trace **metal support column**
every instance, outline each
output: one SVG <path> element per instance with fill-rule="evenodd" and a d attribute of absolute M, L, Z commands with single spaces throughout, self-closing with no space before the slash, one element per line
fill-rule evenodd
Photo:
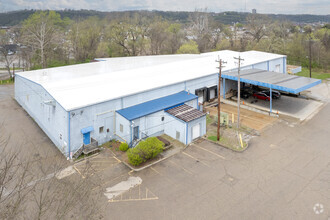
<path fill-rule="evenodd" d="M 270 113 L 272 113 L 272 88 L 270 88 Z"/>
<path fill-rule="evenodd" d="M 223 86 L 223 99 L 225 99 L 225 83 L 226 79 L 224 78 L 222 78 Z"/>

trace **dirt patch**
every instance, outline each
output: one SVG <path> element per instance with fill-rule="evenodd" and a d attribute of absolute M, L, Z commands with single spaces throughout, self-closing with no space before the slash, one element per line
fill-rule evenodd
<path fill-rule="evenodd" d="M 276 120 L 276 118 L 270 116 L 245 109 L 241 108 L 240 111 L 240 121 L 241 125 L 258 131 L 262 131 L 263 130 L 267 127 L 273 124 Z M 229 121 L 233 122 L 232 121 L 232 117 L 234 114 L 234 123 L 236 122 L 237 118 L 237 108 L 238 107 L 227 104 L 221 103 L 221 112 L 223 112 L 227 113 L 229 117 Z M 207 107 L 205 110 L 209 112 L 211 116 L 216 116 L 217 114 L 217 107 Z"/>
<path fill-rule="evenodd" d="M 206 138 L 207 140 L 220 145 L 227 148 L 231 149 L 235 151 L 243 151 L 248 147 L 248 143 L 250 139 L 254 136 L 260 135 L 259 134 L 259 132 L 253 129 L 249 128 L 245 126 L 241 126 L 239 132 L 237 132 L 237 125 L 236 123 L 232 124 L 230 122 L 229 126 L 221 126 L 220 131 L 220 139 L 221 140 L 217 141 L 217 127 L 216 118 L 213 116 L 208 115 L 207 131 Z M 240 134 L 242 139 L 243 144 L 243 148 L 241 145 L 239 134 Z"/>

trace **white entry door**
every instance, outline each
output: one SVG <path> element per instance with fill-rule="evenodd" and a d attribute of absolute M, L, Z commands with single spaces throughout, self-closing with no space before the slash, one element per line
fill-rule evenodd
<path fill-rule="evenodd" d="M 276 68 L 275 72 L 280 72 L 280 64 L 279 64 L 275 66 Z"/>
<path fill-rule="evenodd" d="M 192 129 L 192 139 L 196 139 L 196 138 L 200 137 L 200 124 L 197 124 L 193 126 Z"/>

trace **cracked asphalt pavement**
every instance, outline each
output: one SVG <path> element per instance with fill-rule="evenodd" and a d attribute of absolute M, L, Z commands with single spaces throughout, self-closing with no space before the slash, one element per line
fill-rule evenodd
<path fill-rule="evenodd" d="M 98 201 L 100 205 L 105 207 L 101 214 L 106 219 L 329 219 L 330 215 L 330 104 L 326 104 L 312 119 L 303 123 L 291 122 L 281 120 L 265 130 L 261 135 L 252 139 L 247 150 L 241 153 L 235 152 L 204 141 L 190 145 L 182 152 L 156 165 L 139 172 L 132 172 L 123 164 L 112 159 L 110 154 L 107 158 L 103 154 L 109 152 L 105 150 L 95 161 L 97 171 L 93 177 L 98 186 L 93 189 L 96 195 L 100 195 Z M 45 162 L 50 163 L 53 157 L 60 157 L 60 153 L 36 124 L 12 98 L 12 86 L 0 86 L 0 119 L 7 132 L 25 142 L 21 150 L 26 155 L 30 154 L 45 158 Z M 130 176 L 142 178 L 141 184 L 128 190 L 117 197 L 111 203 L 104 194 L 106 190 L 128 180 Z M 71 181 L 79 181 L 81 177 L 77 171 Z M 68 166 L 72 166 L 65 158 L 61 157 Z"/>

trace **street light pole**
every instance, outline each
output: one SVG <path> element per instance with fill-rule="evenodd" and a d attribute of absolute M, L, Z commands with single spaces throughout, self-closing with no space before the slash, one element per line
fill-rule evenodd
<path fill-rule="evenodd" d="M 311 72 L 311 46 L 312 40 L 310 36 L 309 41 L 309 64 L 310 78 L 312 78 L 311 75 L 312 77 Z"/>

